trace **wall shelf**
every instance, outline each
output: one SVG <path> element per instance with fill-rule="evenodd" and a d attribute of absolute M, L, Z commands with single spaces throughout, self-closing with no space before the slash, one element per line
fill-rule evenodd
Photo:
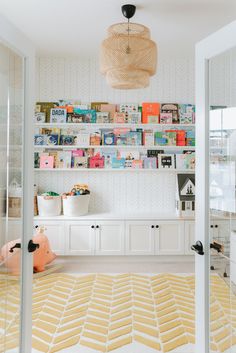
<path fill-rule="evenodd" d="M 155 146 L 135 145 L 90 145 L 84 146 L 78 145 L 69 145 L 71 146 L 63 145 L 54 145 L 50 146 L 46 145 L 36 145 L 33 147 L 37 150 L 44 149 L 62 149 L 66 150 L 83 149 L 93 148 L 94 149 L 110 149 L 114 148 L 121 149 L 133 149 L 142 150 L 153 149 L 174 150 L 195 150 L 195 146 L 159 146 L 155 145 Z"/>
<path fill-rule="evenodd" d="M 141 168 L 143 169 L 127 168 L 122 169 L 108 168 L 60 168 L 46 169 L 34 168 L 35 172 L 86 172 L 135 172 L 145 172 L 166 173 L 195 173 L 195 170 L 189 169 L 184 170 L 174 169 L 149 169 Z"/>
<path fill-rule="evenodd" d="M 195 124 L 146 124 L 140 123 L 142 124 L 122 123 L 101 123 L 103 124 L 95 123 L 36 123 L 35 126 L 40 128 L 45 127 L 66 128 L 73 127 L 77 127 L 84 128 L 82 127 L 95 128 L 125 128 L 123 127 L 132 128 L 168 128 L 172 127 L 177 128 L 177 127 L 184 128 L 191 128 L 195 127 Z"/>

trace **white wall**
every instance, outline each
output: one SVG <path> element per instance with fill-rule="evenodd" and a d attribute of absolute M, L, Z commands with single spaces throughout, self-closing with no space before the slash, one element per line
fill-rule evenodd
<path fill-rule="evenodd" d="M 51 58 L 41 57 L 37 59 L 36 97 L 38 101 L 51 101 L 59 99 L 79 99 L 83 102 L 100 101 L 107 101 L 111 103 L 133 102 L 141 103 L 145 101 L 188 103 L 194 103 L 194 58 L 181 56 L 174 58 L 168 56 L 159 58 L 157 73 L 151 80 L 151 85 L 147 89 L 122 91 L 112 89 L 107 86 L 105 79 L 99 72 L 99 63 L 96 59 L 80 60 L 76 58 Z M 84 182 L 88 183 L 92 192 L 91 211 L 98 212 L 138 212 L 175 213 L 175 187 L 176 175 L 168 173 L 159 174 L 155 172 L 129 173 L 125 172 L 87 173 L 72 172 L 64 173 L 60 172 L 56 173 L 45 172 L 36 174 L 36 181 L 41 191 L 53 190 L 59 192 L 68 191 L 75 183 Z"/>

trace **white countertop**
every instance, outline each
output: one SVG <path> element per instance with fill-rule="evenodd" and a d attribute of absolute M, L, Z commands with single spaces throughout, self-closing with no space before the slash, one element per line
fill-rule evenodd
<path fill-rule="evenodd" d="M 107 213 L 90 213 L 88 214 L 83 216 L 77 217 L 70 217 L 62 215 L 60 216 L 50 217 L 46 217 L 36 216 L 35 215 L 34 220 L 56 220 L 60 221 L 67 220 L 122 220 L 175 220 L 194 220 L 194 217 L 179 217 L 179 216 L 175 214 L 171 214 L 143 213 L 137 214 Z"/>

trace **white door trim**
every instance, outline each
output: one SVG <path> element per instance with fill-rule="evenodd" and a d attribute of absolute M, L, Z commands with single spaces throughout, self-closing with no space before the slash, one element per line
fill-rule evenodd
<path fill-rule="evenodd" d="M 196 77 L 196 172 L 196 240 L 200 240 L 203 243 L 205 254 L 204 256 L 196 255 L 196 268 L 195 272 L 196 278 L 196 353 L 209 353 L 209 268 L 210 264 L 209 247 L 209 155 L 209 60 L 215 56 L 220 54 L 236 46 L 236 20 L 225 27 L 211 35 L 197 44 L 195 53 L 196 67 L 195 77 Z"/>
<path fill-rule="evenodd" d="M 31 42 L 26 38 L 24 34 L 8 21 L 4 16 L 0 15 L 0 41 L 9 48 L 14 51 L 23 58 L 24 64 L 24 125 L 23 162 L 23 188 L 24 192 L 23 205 L 22 241 L 21 290 L 20 342 L 19 340 L 20 353 L 31 352 L 32 323 L 32 275 L 33 271 L 32 260 L 32 254 L 28 253 L 28 241 L 32 238 L 33 220 L 33 184 L 34 180 L 33 167 L 33 119 L 35 98 L 34 96 L 35 86 L 34 82 L 35 74 L 35 49 Z"/>

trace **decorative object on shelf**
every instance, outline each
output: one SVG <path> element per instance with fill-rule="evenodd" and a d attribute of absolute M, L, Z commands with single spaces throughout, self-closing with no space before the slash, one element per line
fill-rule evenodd
<path fill-rule="evenodd" d="M 158 168 L 161 169 L 174 169 L 175 167 L 175 163 L 174 154 L 158 154 Z"/>
<path fill-rule="evenodd" d="M 155 43 L 150 38 L 150 32 L 148 28 L 140 24 L 130 23 L 130 19 L 135 14 L 136 8 L 134 5 L 122 5 L 122 14 L 128 19 L 128 23 L 120 23 L 112 25 L 108 29 L 108 37 L 101 43 L 100 60 L 100 70 L 102 74 L 106 76 L 107 83 L 113 88 L 124 89 L 130 89 L 143 88 L 149 86 L 149 78 L 154 75 L 156 71 L 157 53 L 157 48 Z"/>
<path fill-rule="evenodd" d="M 195 212 L 195 175 L 193 174 L 177 174 L 177 189 L 176 208 L 177 214 L 180 216 L 194 216 Z"/>

